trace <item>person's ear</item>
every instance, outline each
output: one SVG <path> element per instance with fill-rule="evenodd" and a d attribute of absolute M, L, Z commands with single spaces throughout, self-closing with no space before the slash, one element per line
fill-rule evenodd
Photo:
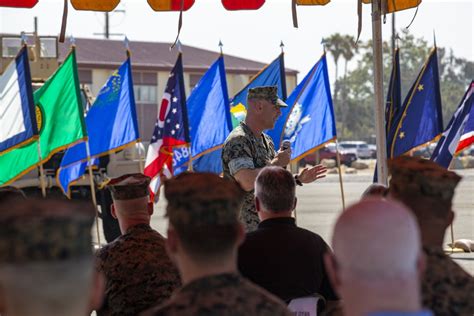
<path fill-rule="evenodd" d="M 450 209 L 447 215 L 446 224 L 446 228 L 450 226 L 453 222 L 455 217 L 455 213 Z"/>
<path fill-rule="evenodd" d="M 167 230 L 167 237 L 165 245 L 166 251 L 170 259 L 174 262 L 175 262 L 175 256 L 176 254 L 179 250 L 179 238 L 176 232 L 173 227 L 169 226 Z"/>
<path fill-rule="evenodd" d="M 331 284 L 334 289 L 339 295 L 340 297 L 340 288 L 342 283 L 338 274 L 339 273 L 336 259 L 333 253 L 329 250 L 324 254 L 324 264 L 327 275 Z"/>
<path fill-rule="evenodd" d="M 244 242 L 245 238 L 246 235 L 244 225 L 239 222 L 237 225 L 237 245 L 239 246 Z"/>
<path fill-rule="evenodd" d="M 148 213 L 150 216 L 153 215 L 154 209 L 154 203 L 151 201 L 149 201 L 147 205 Z"/>
<path fill-rule="evenodd" d="M 92 286 L 90 293 L 89 310 L 91 311 L 100 309 L 103 303 L 104 298 L 105 294 L 105 286 L 106 282 L 105 277 L 102 272 L 94 271 L 93 275 Z"/>
<path fill-rule="evenodd" d="M 114 204 L 111 204 L 110 208 L 111 214 L 113 218 L 117 219 L 116 211 L 115 208 Z"/>
<path fill-rule="evenodd" d="M 416 264 L 417 264 L 417 270 L 420 281 L 423 280 L 426 270 L 426 258 L 423 252 L 420 252 L 420 254 Z"/>
<path fill-rule="evenodd" d="M 261 212 L 261 206 L 260 201 L 258 197 L 255 197 L 255 205 L 257 214 L 259 212 Z"/>

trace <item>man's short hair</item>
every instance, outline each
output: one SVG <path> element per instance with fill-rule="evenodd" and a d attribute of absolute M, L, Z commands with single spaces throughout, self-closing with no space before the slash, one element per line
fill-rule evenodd
<path fill-rule="evenodd" d="M 280 167 L 271 166 L 273 167 L 264 167 L 259 173 L 256 179 L 255 186 L 255 194 L 264 208 L 269 211 L 274 212 L 293 211 L 295 200 L 295 192 L 296 184 L 293 175 L 288 171 Z"/>
<path fill-rule="evenodd" d="M 0 203 L 1 203 L 12 200 L 25 200 L 26 196 L 24 192 L 21 189 L 11 186 L 0 187 Z"/>
<path fill-rule="evenodd" d="M 167 202 L 166 215 L 179 236 L 183 246 L 191 255 L 204 258 L 217 255 L 231 250 L 238 236 L 239 226 L 238 214 L 243 200 L 243 192 L 236 183 L 211 173 L 193 173 L 185 172 L 172 179 L 166 181 L 164 185 L 164 192 Z"/>

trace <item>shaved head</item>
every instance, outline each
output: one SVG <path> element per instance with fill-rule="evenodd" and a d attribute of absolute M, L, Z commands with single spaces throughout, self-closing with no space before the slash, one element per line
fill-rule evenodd
<path fill-rule="evenodd" d="M 372 198 L 368 198 L 349 207 L 339 218 L 335 226 L 332 241 L 335 258 L 342 278 L 346 275 L 353 277 L 363 278 L 368 281 L 373 280 L 379 281 L 413 276 L 418 273 L 418 261 L 421 253 L 420 238 L 417 223 L 414 217 L 406 207 L 395 201 Z"/>

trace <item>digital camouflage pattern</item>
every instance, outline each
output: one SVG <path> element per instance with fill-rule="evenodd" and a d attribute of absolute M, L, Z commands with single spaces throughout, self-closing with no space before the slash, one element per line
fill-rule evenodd
<path fill-rule="evenodd" d="M 171 223 L 176 226 L 212 228 L 218 226 L 223 226 L 236 225 L 238 222 L 238 213 L 242 204 L 243 192 L 236 183 L 228 179 L 224 179 L 213 173 L 197 173 L 185 172 L 165 182 L 164 194 L 167 201 L 166 211 L 166 215 Z"/>
<path fill-rule="evenodd" d="M 262 132 L 261 137 L 256 137 L 247 125 L 242 121 L 229 135 L 224 144 L 222 152 L 222 159 L 224 178 L 235 180 L 234 175 L 239 171 L 243 169 L 256 169 L 266 167 L 276 156 L 274 145 L 270 137 Z M 254 191 L 245 192 L 244 200 L 238 217 L 245 226 L 247 232 L 255 231 L 260 221 L 255 209 L 254 195 Z"/>
<path fill-rule="evenodd" d="M 441 201 L 451 203 L 455 192 L 456 187 L 462 178 L 455 173 L 447 170 L 436 163 L 432 161 L 418 157 L 400 156 L 389 161 L 389 167 L 391 175 L 390 185 L 390 189 L 403 196 L 413 196 L 413 198 L 420 196 L 427 197 Z"/>
<path fill-rule="evenodd" d="M 4 203 L 0 205 L 0 259 L 0 263 L 17 264 L 39 262 L 48 262 L 70 260 L 81 258 L 92 257 L 92 240 L 91 231 L 95 213 L 91 204 L 67 201 L 47 200 L 18 200 L 13 203 Z"/>
<path fill-rule="evenodd" d="M 288 310 L 284 304 L 275 297 L 237 274 L 222 274 L 206 277 L 193 281 L 175 292 L 169 301 L 160 306 L 153 308 L 142 315 L 169 316 L 187 315 L 200 316 L 245 316 L 249 315 L 270 316 L 288 316 L 292 315 Z"/>
<path fill-rule="evenodd" d="M 111 179 L 107 184 L 107 186 L 111 192 L 112 198 L 115 200 L 127 200 L 139 198 L 144 197 L 149 195 L 149 189 L 148 187 L 151 180 L 149 177 L 140 173 L 136 173 L 132 174 L 126 174 L 116 178 Z"/>
<path fill-rule="evenodd" d="M 448 256 L 444 252 L 440 247 L 424 247 L 424 251 L 426 256 L 426 270 L 422 282 L 422 296 L 423 306 L 433 311 L 433 314 L 437 316 L 450 316 L 455 315 L 466 316 L 474 315 L 474 278 L 464 270 Z"/>
<path fill-rule="evenodd" d="M 250 88 L 248 92 L 247 99 L 247 100 L 256 99 L 261 99 L 266 100 L 277 106 L 282 107 L 288 107 L 288 105 L 278 97 L 278 87 L 276 86 L 259 86 L 261 87 Z"/>
<path fill-rule="evenodd" d="M 127 232 L 111 243 L 100 249 L 97 255 L 97 270 L 103 272 L 106 278 L 105 300 L 101 309 L 96 313 L 100 316 L 117 315 L 137 315 L 141 312 L 169 298 L 174 290 L 180 286 L 180 281 L 178 271 L 168 257 L 165 248 L 165 239 L 147 224 L 139 224 L 128 229 Z"/>

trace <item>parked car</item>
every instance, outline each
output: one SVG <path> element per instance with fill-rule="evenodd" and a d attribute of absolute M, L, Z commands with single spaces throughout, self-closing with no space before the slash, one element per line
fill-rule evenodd
<path fill-rule="evenodd" d="M 375 144 L 368 144 L 368 148 L 369 148 L 371 154 L 371 158 L 376 159 L 377 155 L 377 149 Z"/>
<path fill-rule="evenodd" d="M 340 148 L 344 149 L 347 153 L 348 152 L 355 154 L 357 158 L 365 159 L 373 157 L 372 156 L 372 154 L 367 143 L 362 141 L 345 141 L 339 143 Z"/>
<path fill-rule="evenodd" d="M 319 161 L 322 161 L 324 159 L 331 159 L 336 161 L 336 148 L 334 143 L 331 143 L 318 150 L 319 156 Z M 339 148 L 339 152 L 341 164 L 343 164 L 347 166 L 351 165 L 353 161 L 357 160 L 356 154 L 347 152 L 343 149 Z M 307 164 L 315 166 L 317 163 L 317 152 L 309 154 L 303 158 L 299 161 L 299 166 L 303 166 Z"/>

